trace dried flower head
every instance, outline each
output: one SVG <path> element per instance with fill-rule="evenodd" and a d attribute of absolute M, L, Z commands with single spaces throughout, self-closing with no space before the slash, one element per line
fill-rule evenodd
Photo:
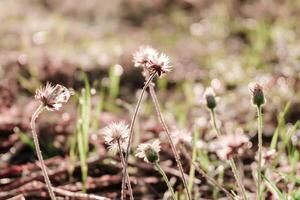
<path fill-rule="evenodd" d="M 120 122 L 116 123 L 115 122 L 111 123 L 107 126 L 104 128 L 103 132 L 105 143 L 109 145 L 108 148 L 110 152 L 116 153 L 119 149 L 119 143 L 122 151 L 126 149 L 128 143 L 129 129 L 128 125 L 123 121 Z"/>
<path fill-rule="evenodd" d="M 159 55 L 154 55 L 154 54 L 149 57 L 150 58 L 147 64 L 146 63 L 146 67 L 150 74 L 157 73 L 159 77 L 160 76 L 164 74 L 168 73 L 172 71 L 173 67 L 170 63 L 170 58 L 166 55 L 162 53 Z"/>
<path fill-rule="evenodd" d="M 217 106 L 217 102 L 215 93 L 212 87 L 208 87 L 208 89 L 207 87 L 204 93 L 204 98 L 206 102 L 205 102 L 207 107 L 212 110 Z"/>
<path fill-rule="evenodd" d="M 138 51 L 136 51 L 133 55 L 133 62 L 135 67 L 145 67 L 149 60 L 149 58 L 154 56 L 154 57 L 158 55 L 158 52 L 156 50 L 149 46 L 141 46 Z"/>
<path fill-rule="evenodd" d="M 174 129 L 171 133 L 171 137 L 175 145 L 181 142 L 188 144 L 191 144 L 192 140 L 191 134 L 188 130 L 184 129 Z"/>
<path fill-rule="evenodd" d="M 260 107 L 264 105 L 266 101 L 264 94 L 263 87 L 261 84 L 257 83 L 250 83 L 249 86 L 249 91 L 251 95 L 251 100 L 253 105 L 256 106 Z"/>
<path fill-rule="evenodd" d="M 73 96 L 73 92 L 63 86 L 58 84 L 54 86 L 50 83 L 48 81 L 45 87 L 40 87 L 40 88 L 36 90 L 35 99 L 39 100 L 47 109 L 51 111 L 55 110 L 59 110 L 62 106 L 62 104 L 67 103 L 67 102 L 72 94 Z"/>
<path fill-rule="evenodd" d="M 143 67 L 151 74 L 156 73 L 160 76 L 169 72 L 172 71 L 173 67 L 170 63 L 170 58 L 166 55 L 162 53 L 159 54 L 157 51 L 152 48 L 148 46 L 144 47 L 140 47 L 140 49 L 136 52 L 135 52 L 133 56 L 133 60 L 135 67 Z"/>
<path fill-rule="evenodd" d="M 154 140 L 151 144 L 151 142 L 141 144 L 138 146 L 136 156 L 140 158 L 143 158 L 145 162 L 152 163 L 158 162 L 159 160 L 160 143 L 159 140 Z"/>
<path fill-rule="evenodd" d="M 262 163 L 263 167 L 265 165 L 271 164 L 272 160 L 275 158 L 276 154 L 276 150 L 274 149 L 266 150 L 268 149 L 263 149 L 262 156 Z"/>
<path fill-rule="evenodd" d="M 218 157 L 222 160 L 227 160 L 227 159 L 242 155 L 247 148 L 251 147 L 251 143 L 246 135 L 242 133 L 237 133 L 233 134 L 221 135 L 217 140 L 212 143 L 212 149 L 217 153 Z"/>

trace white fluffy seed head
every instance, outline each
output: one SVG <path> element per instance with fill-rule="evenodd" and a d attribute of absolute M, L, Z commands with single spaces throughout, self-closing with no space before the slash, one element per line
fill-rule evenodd
<path fill-rule="evenodd" d="M 151 57 L 155 57 L 159 54 L 158 53 L 156 50 L 149 46 L 141 46 L 138 51 L 136 51 L 133 55 L 133 62 L 135 67 L 145 67 Z"/>
<path fill-rule="evenodd" d="M 168 73 L 172 71 L 173 67 L 170 63 L 170 58 L 166 55 L 162 53 L 159 54 L 158 52 L 151 47 L 147 46 L 143 47 L 141 47 L 138 51 L 133 54 L 133 58 L 134 66 L 137 67 L 142 67 L 147 70 L 150 74 L 157 73 L 159 77 L 160 76 L 161 76 Z"/>
<path fill-rule="evenodd" d="M 150 163 L 154 163 L 159 161 L 159 158 L 160 144 L 159 140 L 154 140 L 153 142 L 143 143 L 138 146 L 136 156 L 140 158 L 143 158 L 145 162 Z"/>
<path fill-rule="evenodd" d="M 47 109 L 51 111 L 55 110 L 59 110 L 62 106 L 64 104 L 68 101 L 71 95 L 73 95 L 73 91 L 70 90 L 63 86 L 58 84 L 54 86 L 50 83 L 48 81 L 45 87 L 40 87 L 40 88 L 36 90 L 35 99 L 39 100 Z"/>
<path fill-rule="evenodd" d="M 122 151 L 126 149 L 128 143 L 129 129 L 128 125 L 123 121 L 120 122 L 113 122 L 111 123 L 103 129 L 103 135 L 105 142 L 108 146 L 108 150 L 112 152 L 112 153 L 116 153 L 119 149 L 119 143 Z"/>

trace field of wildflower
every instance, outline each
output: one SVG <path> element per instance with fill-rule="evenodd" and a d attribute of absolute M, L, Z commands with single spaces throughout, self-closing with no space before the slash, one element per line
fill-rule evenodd
<path fill-rule="evenodd" d="M 268 0 L 226 0 L 222 1 L 202 0 L 86 0 L 1 0 L 0 6 L 0 200 L 85 200 L 300 200 L 300 1 Z"/>

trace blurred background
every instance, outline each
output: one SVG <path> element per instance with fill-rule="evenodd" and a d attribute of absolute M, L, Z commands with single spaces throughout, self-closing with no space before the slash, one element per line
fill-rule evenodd
<path fill-rule="evenodd" d="M 220 98 L 217 111 L 224 132 L 232 132 L 242 127 L 254 144 L 253 155 L 256 147 L 256 110 L 251 106 L 248 85 L 251 81 L 259 81 L 265 84 L 267 102 L 264 113 L 265 124 L 264 133 L 266 147 L 270 143 L 280 115 L 287 129 L 300 118 L 300 1 L 268 0 L 226 0 L 222 1 L 200 0 L 153 0 L 149 1 L 137 0 L 90 0 L 86 1 L 74 0 L 0 0 L 0 191 L 22 186 L 30 181 L 18 183 L 28 167 L 28 163 L 35 163 L 35 154 L 31 137 L 29 124 L 31 116 L 38 104 L 34 99 L 35 90 L 48 81 L 61 84 L 75 89 L 76 93 L 72 99 L 60 112 L 43 113 L 39 120 L 38 127 L 44 156 L 54 166 L 61 166 L 62 160 L 69 160 L 64 172 L 53 176 L 53 185 L 71 185 L 74 191 L 83 189 L 79 186 L 74 189 L 76 183 L 81 183 L 82 179 L 88 182 L 86 190 L 114 197 L 120 186 L 120 174 L 119 165 L 98 169 L 109 164 L 96 161 L 91 164 L 87 175 L 82 175 L 80 171 L 83 167 L 73 164 L 81 158 L 76 147 L 78 143 L 78 122 L 88 116 L 88 125 L 89 151 L 85 152 L 88 156 L 97 155 L 106 155 L 106 150 L 99 132 L 110 121 L 122 119 L 129 121 L 136 101 L 136 97 L 143 85 L 144 81 L 141 71 L 133 66 L 132 55 L 141 45 L 149 45 L 170 56 L 174 69 L 168 76 L 158 80 L 156 86 L 166 118 L 170 126 L 182 127 L 190 130 L 197 123 L 204 127 L 202 137 L 204 141 L 211 137 L 209 133 L 209 114 L 202 104 L 202 98 L 205 87 L 212 86 Z M 141 113 L 136 129 L 135 146 L 141 141 L 158 136 L 162 129 L 157 121 L 150 101 L 146 96 Z M 293 145 L 299 147 L 299 129 L 293 136 Z M 89 113 L 82 113 L 81 108 L 82 104 L 89 108 Z M 113 176 L 116 176 L 113 185 L 109 183 Z M 24 166 L 16 171 L 15 165 Z M 40 194 L 35 194 L 30 197 L 38 198 Z M 160 196 L 159 188 L 154 189 Z M 204 167 L 208 170 L 210 162 Z M 153 180 L 148 180 L 151 186 Z M 105 188 L 100 191 L 95 188 Z M 283 116 L 284 107 L 286 111 Z"/>

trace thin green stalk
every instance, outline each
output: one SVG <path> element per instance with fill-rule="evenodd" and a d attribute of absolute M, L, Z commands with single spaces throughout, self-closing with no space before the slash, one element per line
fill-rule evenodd
<path fill-rule="evenodd" d="M 244 199 L 245 200 L 247 200 L 246 191 L 242 182 L 241 177 L 240 177 L 235 163 L 232 157 L 230 160 L 230 165 L 233 173 L 238 185 L 240 191 Z M 211 112 L 212 120 L 213 127 L 218 137 L 221 135 L 220 129 L 217 126 L 216 121 L 216 117 L 215 112 L 212 108 Z"/>
<path fill-rule="evenodd" d="M 257 122 L 258 124 L 258 159 L 257 176 L 257 199 L 260 200 L 261 198 L 261 178 L 262 180 L 261 175 L 262 152 L 262 133 L 263 125 L 262 112 L 262 108 L 261 106 L 257 106 L 258 118 Z"/>
<path fill-rule="evenodd" d="M 180 161 L 180 157 L 177 151 L 172 139 L 168 128 L 165 122 L 161 112 L 159 103 L 154 89 L 153 85 L 150 84 L 149 86 L 150 92 L 151 97 L 159 120 L 163 127 L 165 131 L 175 158 L 177 165 L 178 168 L 181 174 L 181 178 L 184 185 L 185 191 L 186 189 L 187 196 L 189 200 L 192 200 L 191 195 L 189 191 L 187 183 L 184 176 L 184 173 L 182 165 Z"/>
<path fill-rule="evenodd" d="M 192 154 L 192 163 L 196 161 L 197 155 L 197 150 L 196 145 L 198 138 L 198 130 L 195 129 L 193 137 Z M 189 191 L 192 191 L 193 185 L 195 174 L 195 169 L 194 165 L 191 165 L 190 167 L 188 183 L 188 187 Z"/>
<path fill-rule="evenodd" d="M 235 163 L 233 158 L 231 158 L 230 161 L 230 165 L 232 169 L 232 171 L 236 180 L 241 193 L 242 193 L 243 199 L 246 200 L 247 200 L 246 192 L 241 179 L 240 175 Z"/>
<path fill-rule="evenodd" d="M 51 182 L 48 175 L 45 163 L 44 162 L 39 143 L 38 137 L 36 131 L 35 122 L 39 115 L 45 108 L 45 106 L 41 105 L 37 108 L 37 109 L 32 116 L 31 123 L 30 123 L 32 131 L 33 138 L 36 150 L 37 156 L 39 160 L 41 167 L 42 171 L 45 181 L 49 194 L 52 200 L 56 200 L 56 198 L 54 192 L 52 188 Z"/>
<path fill-rule="evenodd" d="M 171 193 L 173 200 L 176 200 L 177 199 L 175 195 L 174 191 L 168 179 L 168 178 L 163 170 L 160 166 L 158 162 L 155 162 L 154 164 L 156 168 L 160 173 L 163 177 L 164 180 L 167 185 L 169 190 Z"/>
<path fill-rule="evenodd" d="M 221 133 L 218 127 L 217 126 L 216 118 L 216 114 L 214 109 L 209 110 L 212 112 L 210 112 L 211 114 L 212 122 L 213 128 L 214 128 L 216 133 L 218 137 L 222 134 Z"/>

